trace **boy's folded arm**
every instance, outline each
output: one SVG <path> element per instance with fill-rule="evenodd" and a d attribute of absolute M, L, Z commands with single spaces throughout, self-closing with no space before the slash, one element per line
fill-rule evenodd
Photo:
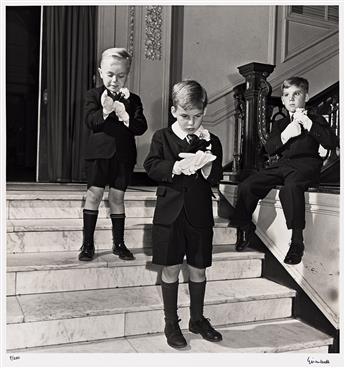
<path fill-rule="evenodd" d="M 320 144 L 326 149 L 333 149 L 339 146 L 339 138 L 337 137 L 327 121 L 321 116 L 310 116 L 313 123 L 309 132 L 310 135 Z"/>
<path fill-rule="evenodd" d="M 286 142 L 287 141 L 283 142 L 282 140 L 281 133 L 285 130 L 281 127 L 279 122 L 275 122 L 272 126 L 272 130 L 269 136 L 265 145 L 265 150 L 266 150 L 268 154 L 272 155 L 278 153 L 283 147 Z"/>
<path fill-rule="evenodd" d="M 159 130 L 153 134 L 149 152 L 145 160 L 143 165 L 149 177 L 154 180 L 158 182 L 172 182 L 173 174 L 173 168 L 176 161 L 172 160 L 163 160 L 163 153 L 161 136 Z"/>
<path fill-rule="evenodd" d="M 209 175 L 205 178 L 211 185 L 212 186 L 217 185 L 222 178 L 223 176 L 223 169 L 222 165 L 223 155 L 222 146 L 218 137 L 211 135 L 211 143 L 212 147 L 211 149 L 211 153 L 216 156 L 216 159 L 210 163 L 211 168 L 210 171 Z M 207 167 L 204 169 L 208 171 Z"/>
<path fill-rule="evenodd" d="M 94 95 L 89 92 L 88 92 L 86 96 L 84 108 L 85 120 L 87 127 L 95 132 L 103 131 L 104 121 L 105 121 L 103 117 L 103 109 L 100 103 L 100 101 L 97 101 Z"/>
<path fill-rule="evenodd" d="M 143 106 L 139 97 L 137 95 L 135 98 L 134 108 L 133 109 L 129 109 L 128 113 L 129 115 L 129 122 L 128 129 L 131 130 L 134 135 L 140 135 L 144 134 L 147 129 L 147 122 L 145 117 L 143 113 Z"/>

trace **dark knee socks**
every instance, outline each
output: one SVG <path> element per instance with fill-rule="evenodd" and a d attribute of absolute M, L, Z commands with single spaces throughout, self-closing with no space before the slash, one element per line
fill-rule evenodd
<path fill-rule="evenodd" d="M 171 322 L 178 322 L 177 308 L 178 290 L 178 286 L 179 282 L 178 281 L 171 283 L 166 283 L 163 281 L 161 281 L 162 295 L 163 299 L 164 309 L 165 320 Z"/>
<path fill-rule="evenodd" d="M 292 235 L 291 242 L 295 244 L 303 244 L 303 229 L 292 229 Z"/>
<path fill-rule="evenodd" d="M 190 317 L 192 321 L 197 321 L 201 319 L 203 315 L 204 298 L 205 294 L 206 284 L 206 280 L 202 282 L 194 282 L 190 280 L 189 281 L 190 305 Z"/>
<path fill-rule="evenodd" d="M 83 235 L 84 239 L 83 240 L 93 244 L 94 240 L 94 233 L 96 225 L 98 214 L 98 210 L 94 210 L 84 209 L 83 212 Z"/>
<path fill-rule="evenodd" d="M 110 216 L 112 223 L 112 227 L 113 241 L 114 245 L 124 244 L 124 231 L 125 219 L 125 215 L 124 213 L 122 214 L 111 214 Z"/>

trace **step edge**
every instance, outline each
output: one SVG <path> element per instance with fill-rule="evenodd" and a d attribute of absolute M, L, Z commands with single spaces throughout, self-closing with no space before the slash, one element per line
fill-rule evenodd
<path fill-rule="evenodd" d="M 152 260 L 149 259 L 153 257 L 148 255 L 148 259 L 136 260 L 127 263 L 115 260 L 113 261 L 98 261 L 95 263 L 81 264 L 75 263 L 67 265 L 59 264 L 31 265 L 27 265 L 9 266 L 7 261 L 7 273 L 29 272 L 42 271 L 67 270 L 78 270 L 92 268 L 107 268 L 124 267 L 141 266 L 145 266 L 152 265 Z M 232 262 L 238 261 L 257 260 L 264 260 L 264 254 L 256 254 L 254 253 L 249 255 L 236 257 L 229 255 L 221 255 L 215 256 L 214 254 L 212 261 L 215 262 L 227 261 Z"/>
<path fill-rule="evenodd" d="M 6 323 L 8 326 L 17 324 L 20 325 L 24 323 L 31 323 L 46 322 L 60 320 L 68 320 L 74 318 L 81 318 L 111 315 L 135 313 L 139 312 L 157 310 L 163 310 L 163 304 L 156 305 L 155 304 L 135 307 L 125 309 L 123 308 L 116 310 L 108 311 L 110 310 L 105 310 L 86 313 L 72 313 L 67 316 L 60 316 L 59 318 L 37 319 L 33 319 L 25 316 L 25 312 L 23 312 L 24 320 L 21 322 L 10 323 Z M 248 296 L 240 298 L 223 297 L 222 299 L 212 300 L 205 299 L 204 305 L 210 306 L 215 305 L 245 302 L 264 300 L 268 300 L 291 299 L 295 297 L 296 293 L 292 291 L 281 291 L 271 295 L 259 296 Z M 189 307 L 189 302 L 184 303 L 178 303 L 178 308 Z M 18 300 L 19 305 L 21 305 L 20 300 Z M 16 297 L 20 299 L 21 295 Z"/>

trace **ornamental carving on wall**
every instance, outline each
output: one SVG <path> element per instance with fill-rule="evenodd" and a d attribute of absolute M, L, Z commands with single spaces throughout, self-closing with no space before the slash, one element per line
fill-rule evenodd
<path fill-rule="evenodd" d="M 151 60 L 161 60 L 162 44 L 161 40 L 162 38 L 162 6 L 146 6 L 145 25 L 145 55 L 146 59 Z"/>
<path fill-rule="evenodd" d="M 129 6 L 128 17 L 128 44 L 127 48 L 129 53 L 133 56 L 134 54 L 134 49 L 135 21 L 135 6 Z"/>

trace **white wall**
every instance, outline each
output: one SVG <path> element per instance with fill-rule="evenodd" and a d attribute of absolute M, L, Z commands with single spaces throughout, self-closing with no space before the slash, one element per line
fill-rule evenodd
<path fill-rule="evenodd" d="M 243 79 L 238 72 L 237 67 L 253 61 L 266 63 L 268 55 L 269 6 L 186 6 L 184 14 L 183 59 L 183 77 L 195 78 L 205 85 L 211 97 L 226 89 L 230 89 Z"/>

